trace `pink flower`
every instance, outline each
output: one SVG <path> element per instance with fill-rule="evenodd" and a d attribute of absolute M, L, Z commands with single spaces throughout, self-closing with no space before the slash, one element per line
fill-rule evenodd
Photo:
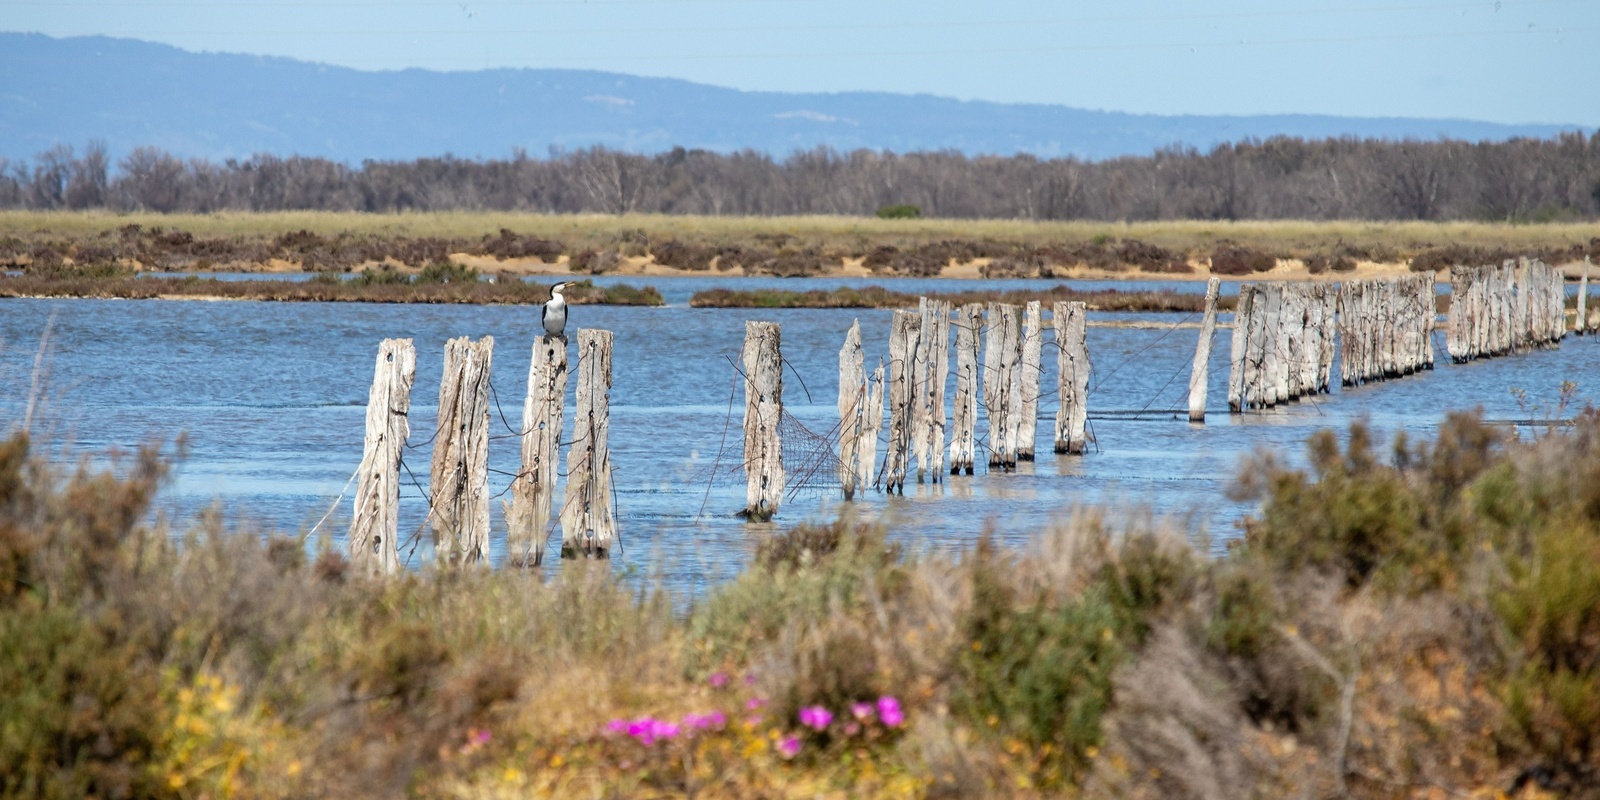
<path fill-rule="evenodd" d="M 799 713 L 799 719 L 802 724 L 819 731 L 825 729 L 833 719 L 833 715 L 826 708 L 819 706 L 803 707 Z"/>
<path fill-rule="evenodd" d="M 861 731 L 861 725 L 854 721 L 850 721 L 844 727 L 845 736 L 854 736 Z"/>
<path fill-rule="evenodd" d="M 726 673 L 718 671 L 710 675 L 708 679 L 709 684 L 714 688 L 722 688 L 728 685 L 729 681 L 729 677 Z"/>
<path fill-rule="evenodd" d="M 781 740 L 778 745 L 779 753 L 785 758 L 792 758 L 797 755 L 801 748 L 801 742 L 799 738 L 794 736 L 789 736 Z"/>
<path fill-rule="evenodd" d="M 872 703 L 855 703 L 851 705 L 851 712 L 855 719 L 862 721 L 870 720 L 874 713 L 874 707 Z"/>
<path fill-rule="evenodd" d="M 767 704 L 764 698 L 753 697 L 747 700 L 746 704 L 747 710 L 758 710 L 762 708 Z"/>
<path fill-rule="evenodd" d="M 608 724 L 607 729 L 610 733 L 617 734 L 627 733 L 629 729 L 629 723 L 626 719 L 612 719 Z"/>
<path fill-rule="evenodd" d="M 691 713 L 685 716 L 683 722 L 684 726 L 691 729 L 701 730 L 722 728 L 726 722 L 726 716 L 721 712 L 715 711 L 704 715 Z"/>
<path fill-rule="evenodd" d="M 743 676 L 743 681 L 746 686 L 753 686 L 756 682 L 756 676 L 752 673 L 748 673 Z"/>
<path fill-rule="evenodd" d="M 469 735 L 469 739 L 472 744 L 481 746 L 487 744 L 491 739 L 491 733 L 485 729 L 473 729 Z"/>
<path fill-rule="evenodd" d="M 895 697 L 886 695 L 879 698 L 877 705 L 880 718 L 886 726 L 892 728 L 900 726 L 904 721 L 904 715 L 899 702 Z"/>
<path fill-rule="evenodd" d="M 666 739 L 676 738 L 682 730 L 679 725 L 660 720 L 654 720 L 652 723 L 651 732 L 655 738 Z"/>

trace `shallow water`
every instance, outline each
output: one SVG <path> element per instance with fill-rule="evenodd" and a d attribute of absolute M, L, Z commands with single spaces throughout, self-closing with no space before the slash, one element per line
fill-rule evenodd
<path fill-rule="evenodd" d="M 386 337 L 413 337 L 420 353 L 407 466 L 425 483 L 444 340 L 455 335 L 495 335 L 493 426 L 490 491 L 500 493 L 517 469 L 518 449 L 509 426 L 518 426 L 538 308 L 420 305 L 82 300 L 5 300 L 0 308 L 0 406 L 11 420 L 21 420 L 40 338 L 52 319 L 42 428 L 78 453 L 93 454 L 186 435 L 188 450 L 162 503 L 180 524 L 216 501 L 234 518 L 285 531 L 306 531 L 327 512 L 361 458 L 365 403 L 378 341 Z M 1051 454 L 1055 364 L 1047 348 L 1036 461 L 1013 474 L 981 474 L 908 487 L 905 498 L 873 494 L 847 505 L 829 491 L 801 492 L 782 508 L 779 525 L 849 513 L 887 520 L 915 546 L 938 550 L 969 545 L 985 528 L 1014 543 L 1083 504 L 1147 508 L 1222 546 L 1246 509 L 1223 495 L 1242 457 L 1256 447 L 1270 447 L 1297 459 L 1310 432 L 1367 417 L 1381 430 L 1426 435 L 1448 409 L 1482 406 L 1491 419 L 1524 419 L 1553 413 L 1562 381 L 1577 382 L 1579 404 L 1594 400 L 1600 353 L 1595 339 L 1568 338 L 1559 349 L 1456 366 L 1443 353 L 1442 331 L 1436 338 L 1436 371 L 1325 395 L 1262 413 L 1228 415 L 1226 404 L 1228 330 L 1217 331 L 1209 385 L 1208 425 L 1189 425 L 1183 412 L 1197 329 L 1095 327 L 1087 333 L 1094 368 L 1089 409 L 1094 451 L 1080 458 Z M 713 464 L 737 461 L 742 397 L 735 369 L 747 318 L 782 324 L 786 409 L 813 431 L 824 434 L 836 423 L 837 353 L 852 319 L 860 319 L 870 369 L 885 354 L 891 312 L 884 310 L 796 310 L 692 309 L 677 304 L 664 308 L 579 307 L 572 324 L 615 331 L 611 435 L 623 544 L 618 565 L 655 575 L 670 586 L 700 587 L 736 573 L 753 541 L 774 529 L 734 518 L 743 501 L 743 483 L 707 480 Z M 408 487 L 402 498 L 402 537 L 416 530 L 427 515 L 420 485 Z M 1091 323 L 1136 320 L 1170 324 L 1186 315 L 1091 314 Z M 347 496 L 324 527 L 340 538 L 350 515 Z M 498 498 L 491 509 L 498 536 L 503 527 Z M 428 558 L 424 541 L 412 555 L 417 564 Z M 801 281 L 773 279 L 783 286 L 809 287 Z"/>

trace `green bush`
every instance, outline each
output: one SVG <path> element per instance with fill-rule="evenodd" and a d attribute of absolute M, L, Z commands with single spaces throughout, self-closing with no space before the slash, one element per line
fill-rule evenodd
<path fill-rule="evenodd" d="M 479 279 L 479 274 L 477 270 L 466 266 L 447 261 L 436 261 L 424 267 L 415 278 L 414 283 L 421 285 L 426 284 L 476 283 Z"/>
<path fill-rule="evenodd" d="M 371 268 L 362 270 L 357 276 L 348 281 L 347 285 L 354 287 L 359 287 L 385 285 L 409 285 L 413 282 L 411 276 L 386 265 L 375 269 Z"/>
<path fill-rule="evenodd" d="M 914 219 L 922 217 L 920 206 L 912 204 L 893 204 L 880 207 L 876 212 L 876 216 L 883 219 Z"/>
<path fill-rule="evenodd" d="M 1012 568 L 987 541 L 981 543 L 972 572 L 972 600 L 962 626 L 963 638 L 958 642 L 951 709 L 978 730 L 991 730 L 1027 742 L 1041 758 L 1037 774 L 1045 785 L 1056 785 L 1073 778 L 1086 762 L 1089 749 L 1102 743 L 1101 721 L 1112 701 L 1112 674 L 1124 656 L 1118 609 L 1103 585 L 1094 585 L 1073 597 L 1022 598 L 1010 577 Z"/>

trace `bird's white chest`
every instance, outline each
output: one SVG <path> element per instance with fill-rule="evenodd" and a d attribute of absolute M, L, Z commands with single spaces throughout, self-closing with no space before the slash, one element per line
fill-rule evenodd
<path fill-rule="evenodd" d="M 553 299 L 544 305 L 542 320 L 546 333 L 550 335 L 563 335 L 567 317 L 567 308 L 565 302 L 559 299 Z"/>

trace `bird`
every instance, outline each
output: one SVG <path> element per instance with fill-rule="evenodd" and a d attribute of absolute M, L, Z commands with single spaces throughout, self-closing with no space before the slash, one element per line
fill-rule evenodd
<path fill-rule="evenodd" d="M 561 290 L 569 284 L 563 282 L 555 284 L 551 289 L 551 297 L 543 306 L 541 320 L 547 335 L 566 340 L 564 330 L 567 319 L 567 308 Z"/>

